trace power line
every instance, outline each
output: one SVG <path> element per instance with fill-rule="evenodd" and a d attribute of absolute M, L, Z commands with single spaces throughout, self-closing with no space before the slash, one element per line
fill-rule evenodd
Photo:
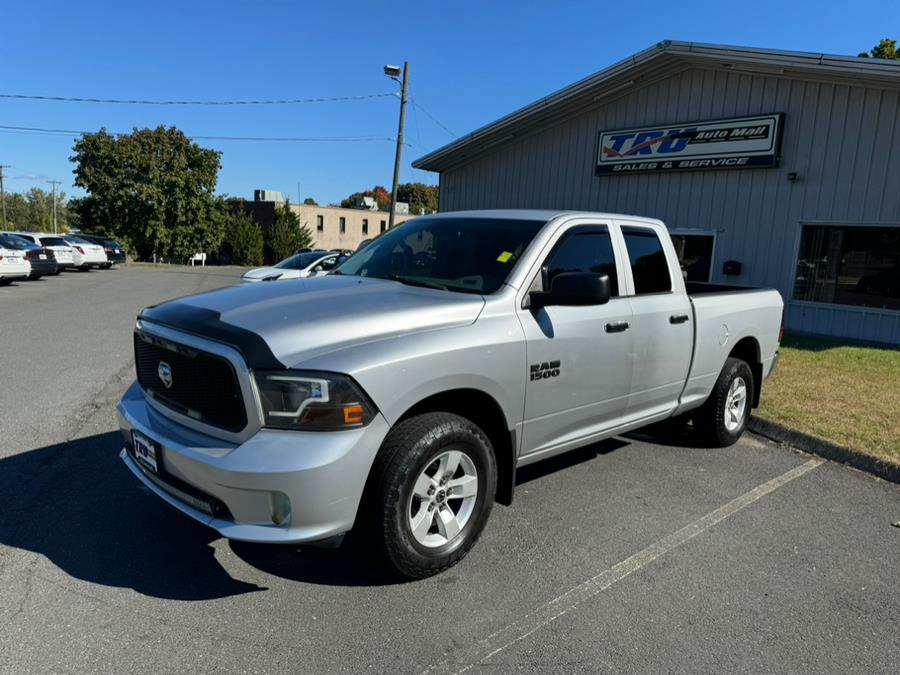
<path fill-rule="evenodd" d="M 417 101 L 413 100 L 412 102 L 414 106 L 420 110 L 428 117 L 438 126 L 453 137 L 456 139 L 457 135 L 433 116 L 430 112 L 420 105 Z"/>
<path fill-rule="evenodd" d="M 243 100 L 159 100 L 137 99 L 120 99 L 81 97 L 70 97 L 43 95 L 9 94 L 0 94 L 0 99 L 25 100 L 60 102 L 164 106 L 245 106 L 268 105 L 289 105 L 319 103 L 357 101 L 397 96 L 395 92 L 334 97 L 322 97 L 299 99 Z"/>
<path fill-rule="evenodd" d="M 382 141 L 395 141 L 395 137 L 387 136 L 359 136 L 337 137 L 278 137 L 254 136 L 204 135 L 185 135 L 194 140 L 237 141 L 282 142 L 359 142 Z M 0 125 L 0 132 L 13 133 L 36 134 L 74 136 L 95 133 L 90 131 L 66 129 L 57 129 L 37 127 L 27 127 Z M 130 132 L 106 132 L 113 136 L 123 136 L 130 135 Z"/>

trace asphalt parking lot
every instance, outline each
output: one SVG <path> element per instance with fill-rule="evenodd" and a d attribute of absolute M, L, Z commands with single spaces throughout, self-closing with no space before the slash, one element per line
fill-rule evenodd
<path fill-rule="evenodd" d="M 900 657 L 900 528 L 900 487 L 748 436 L 730 449 L 692 448 L 690 438 L 639 436 L 611 440 L 520 471 L 515 504 L 495 509 L 481 542 L 459 566 L 428 580 L 398 584 L 373 568 L 363 551 L 232 544 L 182 516 L 140 487 L 120 461 L 113 405 L 132 378 L 131 331 L 135 315 L 145 304 L 234 283 L 239 270 L 129 267 L 71 275 L 0 288 L 0 330 L 3 358 L 0 392 L 0 672 L 221 672 L 538 672 L 571 673 L 672 671 L 739 672 L 896 672 Z"/>

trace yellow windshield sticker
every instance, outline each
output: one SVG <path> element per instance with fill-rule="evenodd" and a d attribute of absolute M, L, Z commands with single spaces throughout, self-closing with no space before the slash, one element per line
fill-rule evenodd
<path fill-rule="evenodd" d="M 513 254 L 510 252 L 504 251 L 498 256 L 497 261 L 502 263 L 506 263 L 512 258 Z"/>

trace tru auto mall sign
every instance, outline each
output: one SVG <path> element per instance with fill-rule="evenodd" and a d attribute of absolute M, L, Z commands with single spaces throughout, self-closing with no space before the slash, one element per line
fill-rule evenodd
<path fill-rule="evenodd" d="M 598 174 L 611 174 L 731 168 L 778 167 L 783 121 L 783 113 L 762 116 L 726 119 L 694 123 L 685 123 L 604 132 L 600 133 L 596 170 Z"/>

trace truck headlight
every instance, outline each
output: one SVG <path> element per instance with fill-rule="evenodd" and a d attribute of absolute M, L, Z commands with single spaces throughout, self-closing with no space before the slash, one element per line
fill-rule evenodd
<path fill-rule="evenodd" d="M 370 400 L 349 377 L 332 373 L 287 370 L 289 371 L 254 371 L 254 377 L 263 414 L 263 424 L 267 427 L 298 430 L 335 430 L 362 427 L 370 422 L 376 410 Z"/>

